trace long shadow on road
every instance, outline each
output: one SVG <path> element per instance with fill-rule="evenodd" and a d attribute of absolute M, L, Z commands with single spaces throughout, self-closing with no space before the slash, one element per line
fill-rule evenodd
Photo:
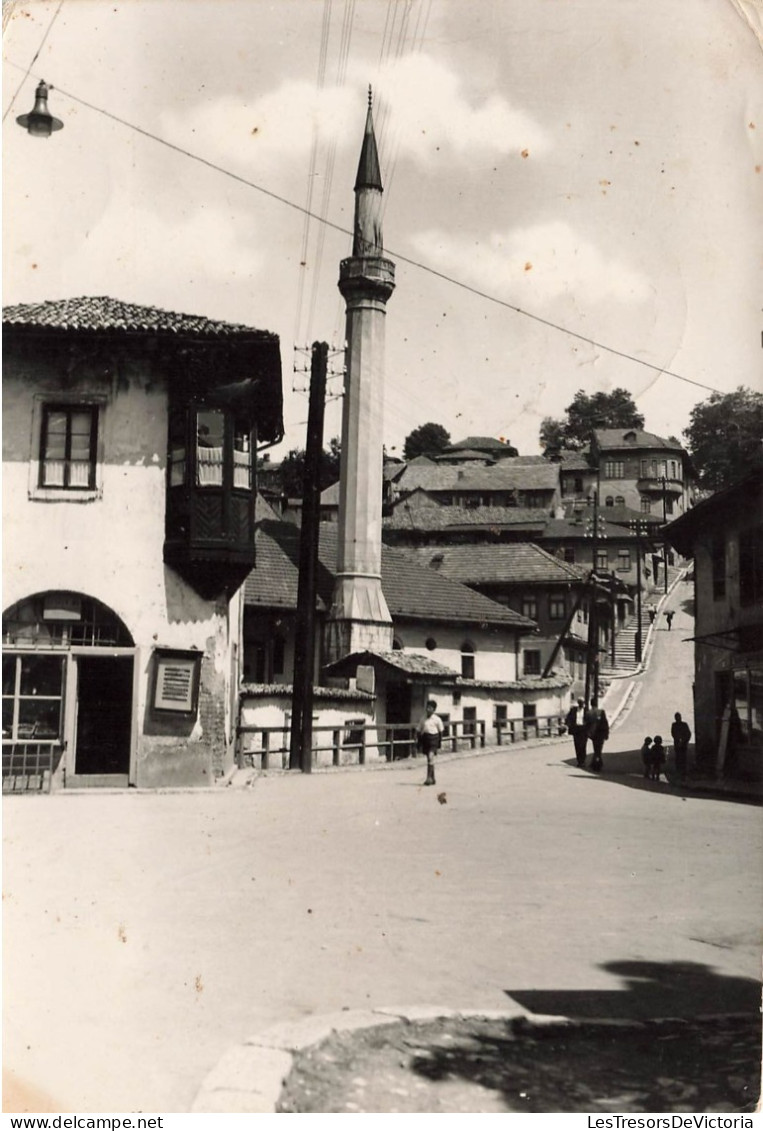
<path fill-rule="evenodd" d="M 712 968 L 700 963 L 639 961 L 632 960 L 602 964 L 603 969 L 624 979 L 626 988 L 613 990 L 507 990 L 508 994 L 525 1008 L 537 1013 L 583 1018 L 603 1017 L 636 1020 L 661 1017 L 687 1018 L 710 1014 L 747 1013 L 758 1015 L 761 1002 L 761 987 L 755 980 L 718 974 Z"/>
<path fill-rule="evenodd" d="M 698 786 L 683 787 L 675 780 L 673 766 L 668 763 L 668 778 L 655 782 L 644 778 L 640 749 L 608 752 L 605 747 L 603 758 L 604 770 L 597 774 L 587 769 L 579 769 L 574 758 L 563 759 L 564 763 L 574 771 L 573 777 L 584 777 L 595 782 L 607 782 L 628 788 L 654 793 L 662 793 L 686 800 L 710 798 L 740 804 L 761 805 L 761 798 L 757 796 L 726 792 L 721 789 L 713 789 L 711 782 Z"/>

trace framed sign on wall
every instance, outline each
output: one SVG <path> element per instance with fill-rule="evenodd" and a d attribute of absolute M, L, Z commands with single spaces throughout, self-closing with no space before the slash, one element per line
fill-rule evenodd
<path fill-rule="evenodd" d="M 153 710 L 187 715 L 197 711 L 201 652 L 157 649 L 154 658 L 154 683 L 152 701 Z"/>

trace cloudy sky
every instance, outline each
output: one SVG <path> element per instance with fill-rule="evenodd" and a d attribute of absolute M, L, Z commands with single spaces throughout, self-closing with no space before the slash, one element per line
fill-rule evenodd
<path fill-rule="evenodd" d="M 561 414 L 575 393 L 623 386 L 631 391 L 653 432 L 680 435 L 693 405 L 717 390 L 761 386 L 761 210 L 763 130 L 760 5 L 754 0 L 217 0 L 35 0 L 4 7 L 4 304 L 92 294 L 251 324 L 280 334 L 288 433 L 276 456 L 305 443 L 305 374 L 293 372 L 294 347 L 318 339 L 342 346 L 344 313 L 336 285 L 339 261 L 349 249 L 354 177 L 365 118 L 367 86 L 373 84 L 385 193 L 385 245 L 397 265 L 397 288 L 388 305 L 384 443 L 398 453 L 408 432 L 430 419 L 443 424 L 456 440 L 471 434 L 507 437 L 523 452 L 537 452 L 540 419 Z M 66 126 L 47 141 L 29 138 L 14 121 L 30 108 L 39 77 L 53 85 L 49 108 Z M 341 400 L 328 405 L 325 437 L 339 434 Z M 305 221 L 304 207 L 331 222 Z"/>

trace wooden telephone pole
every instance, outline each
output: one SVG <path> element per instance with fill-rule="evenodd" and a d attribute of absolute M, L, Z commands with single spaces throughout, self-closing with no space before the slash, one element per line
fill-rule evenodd
<path fill-rule="evenodd" d="M 321 485 L 320 466 L 322 453 L 327 371 L 328 344 L 315 342 L 312 347 L 310 388 L 300 536 L 298 597 L 297 604 L 289 767 L 307 773 L 312 772 L 312 728 L 315 639 L 315 612 L 317 581 Z"/>

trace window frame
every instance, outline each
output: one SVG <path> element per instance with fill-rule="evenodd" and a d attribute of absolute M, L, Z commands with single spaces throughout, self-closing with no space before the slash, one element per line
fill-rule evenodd
<path fill-rule="evenodd" d="M 566 595 L 563 593 L 550 593 L 548 597 L 548 614 L 550 620 L 564 620 L 567 614 L 567 608 Z"/>
<path fill-rule="evenodd" d="M 28 479 L 28 499 L 35 501 L 66 501 L 77 504 L 102 498 L 103 490 L 104 437 L 106 421 L 106 410 L 111 401 L 110 394 L 92 393 L 68 396 L 64 394 L 53 395 L 40 393 L 33 396 Z M 42 485 L 45 447 L 43 429 L 49 413 L 57 410 L 69 413 L 87 411 L 92 412 L 89 485 L 83 486 Z"/>
<path fill-rule="evenodd" d="M 710 546 L 711 588 L 713 600 L 720 600 L 726 597 L 727 588 L 726 565 L 726 540 L 723 533 L 717 533 L 712 536 Z"/>
<path fill-rule="evenodd" d="M 529 619 L 537 622 L 538 618 L 538 608 L 537 595 L 531 594 L 521 597 L 521 614 Z"/>
<path fill-rule="evenodd" d="M 13 665 L 13 689 L 6 693 L 5 682 L 3 688 L 3 743 L 36 742 L 59 744 L 63 741 L 63 722 L 67 683 L 66 654 L 58 652 L 31 650 L 27 651 L 11 650 L 3 654 L 3 667 Z M 25 691 L 23 686 L 25 661 L 43 658 L 60 662 L 60 681 L 58 694 L 37 694 L 35 690 L 31 692 Z M 22 722 L 21 717 L 23 704 L 34 703 L 58 704 L 58 717 L 55 735 L 35 735 L 36 722 L 31 724 L 32 729 L 28 735 L 20 733 L 19 727 L 31 725 Z M 10 734 L 5 735 L 5 705 L 11 705 Z"/>
<path fill-rule="evenodd" d="M 540 649 L 523 649 L 522 656 L 522 672 L 523 676 L 527 676 L 540 675 L 542 671 L 542 657 Z M 531 661 L 528 659 L 532 657 Z"/>
<path fill-rule="evenodd" d="M 83 491 L 94 491 L 96 483 L 98 422 L 98 406 L 94 404 L 57 402 L 46 402 L 42 406 L 40 445 L 38 467 L 38 487 L 42 489 L 54 489 L 79 493 Z M 87 461 L 72 459 L 73 427 L 73 419 L 75 415 L 86 416 L 90 418 Z M 46 459 L 51 417 L 55 414 L 62 414 L 65 418 L 64 445 L 64 454 L 61 460 Z M 63 464 L 63 483 L 45 483 L 45 473 L 55 461 Z M 87 484 L 79 485 L 71 482 L 73 465 L 77 463 L 88 464 Z"/>

